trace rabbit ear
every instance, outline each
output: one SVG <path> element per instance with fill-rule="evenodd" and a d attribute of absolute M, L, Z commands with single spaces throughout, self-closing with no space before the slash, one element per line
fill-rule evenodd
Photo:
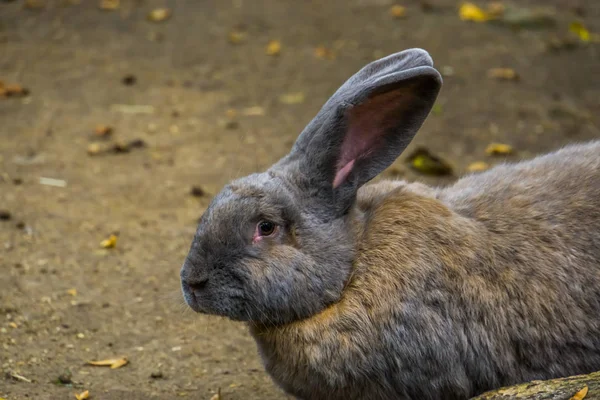
<path fill-rule="evenodd" d="M 288 158 L 299 163 L 298 173 L 308 177 L 310 190 L 334 206 L 337 211 L 344 212 L 353 202 L 358 188 L 392 164 L 410 142 L 430 112 L 441 86 L 442 80 L 440 74 L 434 69 L 432 60 L 426 51 L 419 49 L 410 49 L 370 63 L 349 79 L 327 102 L 298 138 Z"/>

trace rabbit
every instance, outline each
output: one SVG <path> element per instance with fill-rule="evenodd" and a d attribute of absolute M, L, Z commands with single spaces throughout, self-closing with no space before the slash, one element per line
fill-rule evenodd
<path fill-rule="evenodd" d="M 465 176 L 449 187 L 434 187 L 394 180 L 366 184 L 395 161 L 412 139 L 428 115 L 441 88 L 442 79 L 425 49 L 409 49 L 369 63 L 340 87 L 298 137 L 290 152 L 266 171 L 232 181 L 215 196 L 201 218 L 180 274 L 184 299 L 194 311 L 247 322 L 267 372 L 286 393 L 299 399 L 465 399 L 493 388 L 532 380 L 567 376 L 600 370 L 600 141 L 570 145 L 555 152 L 515 164 L 502 164 L 484 172 Z"/>

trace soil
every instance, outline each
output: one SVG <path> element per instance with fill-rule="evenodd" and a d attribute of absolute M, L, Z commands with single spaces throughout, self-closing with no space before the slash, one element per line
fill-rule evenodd
<path fill-rule="evenodd" d="M 600 32 L 600 3 L 596 0 L 515 1 L 519 7 L 542 6 L 553 9 L 556 25 L 533 28 L 461 21 L 456 0 L 405 0 L 406 18 L 391 17 L 392 0 L 262 1 L 122 0 L 117 10 L 100 10 L 97 1 L 5 1 L 0 1 L 0 81 L 21 85 L 30 91 L 0 98 L 0 397 L 8 399 L 75 399 L 74 394 L 89 390 L 91 399 L 210 399 L 220 388 L 223 399 L 279 399 L 285 397 L 264 372 L 245 325 L 195 314 L 183 304 L 177 275 L 194 233 L 197 220 L 219 188 L 233 178 L 264 169 L 287 152 L 299 132 L 343 81 L 370 60 L 410 47 L 427 48 L 446 78 L 437 106 L 412 145 L 384 175 L 444 185 L 466 173 L 468 165 L 479 160 L 491 164 L 531 157 L 571 142 L 600 138 L 600 44 L 583 42 L 569 32 L 569 23 L 582 20 L 591 33 Z M 455 177 L 427 177 L 406 167 L 407 155 L 420 145 L 452 165 Z M 126 356 L 130 363 L 118 369 L 89 366 L 85 362 Z M 492 141 L 512 145 L 514 155 L 491 157 L 484 152 Z M 488 77 L 489 68 L 514 68 L 520 80 L 499 80 Z M 150 10 L 166 6 L 173 11 L 169 19 L 159 22 L 146 19 Z M 119 233 L 115 248 L 104 248 L 99 244 L 113 233 Z M 279 54 L 267 55 L 267 44 L 274 39 L 281 43 Z"/>

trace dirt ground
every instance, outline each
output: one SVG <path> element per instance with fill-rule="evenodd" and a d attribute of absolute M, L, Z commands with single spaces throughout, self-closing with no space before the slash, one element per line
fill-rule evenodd
<path fill-rule="evenodd" d="M 582 20 L 591 33 L 600 32 L 600 3 L 596 0 L 518 1 L 518 7 L 542 5 L 554 11 L 555 26 L 516 29 L 499 24 L 460 21 L 456 0 L 402 1 L 407 17 L 395 20 L 390 14 L 391 0 L 264 1 L 234 0 L 123 0 L 116 11 L 99 10 L 98 1 L 29 1 L 28 5 L 45 4 L 42 8 L 24 8 L 24 0 L 0 1 L 0 79 L 6 84 L 19 83 L 31 91 L 27 96 L 0 97 L 0 399 L 75 399 L 74 394 L 89 390 L 91 399 L 210 399 L 220 387 L 223 399 L 275 399 L 284 398 L 265 373 L 244 325 L 217 318 L 195 315 L 185 307 L 179 289 L 178 273 L 194 233 L 196 222 L 213 195 L 230 179 L 267 167 L 287 152 L 299 132 L 340 84 L 363 65 L 378 57 L 413 46 L 428 49 L 445 76 L 445 84 L 434 112 L 407 152 L 422 145 L 454 166 L 455 178 L 430 178 L 409 169 L 404 154 L 385 175 L 445 185 L 466 172 L 471 162 L 499 163 L 505 157 L 489 157 L 484 150 L 493 141 L 512 145 L 516 152 L 509 159 L 527 158 L 570 142 L 600 137 L 600 43 L 585 43 L 569 32 L 569 23 Z M 126 356 L 130 364 L 118 369 L 88 366 L 85 362 Z M 521 79 L 503 81 L 488 77 L 489 68 L 512 67 Z M 146 145 L 127 152 L 92 152 L 132 140 Z M 156 7 L 170 7 L 173 15 L 164 22 L 148 21 L 146 15 Z M 100 123 L 114 128 L 111 138 L 101 139 L 93 132 Z M 117 247 L 105 250 L 99 243 L 118 231 Z M 281 41 L 279 55 L 265 54 L 270 40 Z M 203 197 L 189 194 L 193 185 L 203 189 Z"/>

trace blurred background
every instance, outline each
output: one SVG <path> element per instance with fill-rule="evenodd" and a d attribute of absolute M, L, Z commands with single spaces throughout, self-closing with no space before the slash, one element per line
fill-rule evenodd
<path fill-rule="evenodd" d="M 446 185 L 467 173 L 476 173 L 500 162 L 525 159 L 569 143 L 600 137 L 600 3 L 596 0 L 542 0 L 462 3 L 456 0 L 329 0 L 325 1 L 241 0 L 0 0 L 0 367 L 0 397 L 11 400 L 75 398 L 106 399 L 218 399 L 250 399 L 276 399 L 284 397 L 265 374 L 244 324 L 191 314 L 180 299 L 178 272 L 190 244 L 198 218 L 219 189 L 231 179 L 264 169 L 287 153 L 298 134 L 340 84 L 369 61 L 409 47 L 428 49 L 446 81 L 435 107 L 413 144 L 382 176 Z"/>

